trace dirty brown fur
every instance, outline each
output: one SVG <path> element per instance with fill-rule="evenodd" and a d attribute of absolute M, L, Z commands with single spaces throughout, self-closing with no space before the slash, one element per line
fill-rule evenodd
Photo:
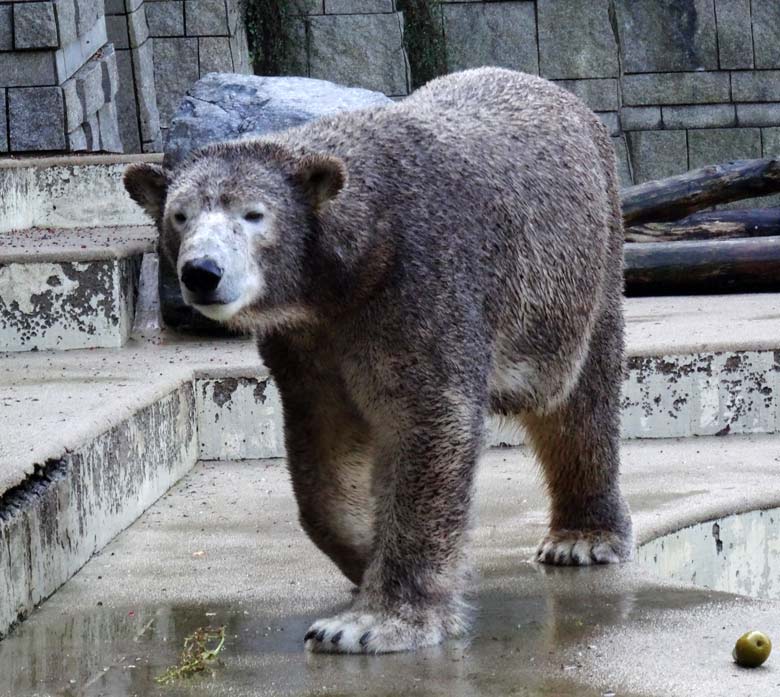
<path fill-rule="evenodd" d="M 618 486 L 619 394 L 623 364 L 622 231 L 614 157 L 607 132 L 596 116 L 574 97 L 543 79 L 499 69 L 479 69 L 437 79 L 396 105 L 333 116 L 260 140 L 211 146 L 198 152 L 176 173 L 164 173 L 150 165 L 132 165 L 125 178 L 131 195 L 157 217 L 165 248 L 175 262 L 181 249 L 194 258 L 203 221 L 226 221 L 216 250 L 226 275 L 202 311 L 229 314 L 226 323 L 256 331 L 260 351 L 279 387 L 284 408 L 288 461 L 304 529 L 360 589 L 349 611 L 313 624 L 305 642 L 314 651 L 377 652 L 413 649 L 463 633 L 468 623 L 464 594 L 469 567 L 466 552 L 476 463 L 484 440 L 484 417 L 492 411 L 524 423 L 542 464 L 552 502 L 551 529 L 537 552 L 540 562 L 575 565 L 621 561 L 632 555 L 631 518 Z M 261 232 L 249 234 L 234 202 L 252 202 L 266 212 Z M 232 273 L 248 261 L 250 271 Z"/>

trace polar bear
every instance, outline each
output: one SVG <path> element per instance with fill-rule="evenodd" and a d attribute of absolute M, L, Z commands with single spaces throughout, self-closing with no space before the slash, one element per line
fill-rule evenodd
<path fill-rule="evenodd" d="M 606 128 L 577 98 L 543 79 L 502 69 L 477 69 L 436 79 L 400 103 L 329 117 L 266 137 L 204 147 L 173 173 L 143 162 L 127 168 L 125 187 L 159 224 L 161 248 L 177 269 L 185 301 L 210 318 L 256 335 L 259 350 L 279 389 L 283 404 L 288 462 L 303 529 L 359 589 L 351 606 L 340 614 L 314 623 L 304 640 L 311 651 L 366 653 L 401 651 L 434 644 L 467 631 L 467 543 L 476 464 L 484 441 L 484 416 L 496 413 L 522 424 L 542 466 L 551 499 L 551 525 L 536 554 L 540 563 L 572 565 L 619 562 L 631 558 L 633 543 L 630 514 L 619 487 L 619 395 L 623 368 L 622 265 L 623 233 L 614 155 Z"/>

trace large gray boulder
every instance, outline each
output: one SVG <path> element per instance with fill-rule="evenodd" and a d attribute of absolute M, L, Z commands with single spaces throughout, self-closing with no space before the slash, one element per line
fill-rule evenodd
<path fill-rule="evenodd" d="M 363 89 L 346 87 L 322 80 L 299 77 L 265 77 L 234 74 L 210 73 L 194 84 L 180 103 L 169 130 L 165 147 L 165 166 L 174 167 L 182 161 L 190 151 L 206 144 L 284 130 L 317 118 L 335 113 L 388 104 L 392 101 L 383 94 Z"/>
<path fill-rule="evenodd" d="M 194 84 L 182 100 L 171 122 L 164 151 L 164 165 L 174 170 L 191 151 L 210 143 L 255 136 L 286 129 L 326 115 L 392 103 L 384 94 L 363 89 L 346 87 L 326 81 L 299 77 L 264 77 L 235 74 L 210 73 Z M 203 333 L 222 333 L 217 325 L 185 305 L 181 296 L 175 270 L 161 255 L 160 264 L 160 297 L 163 319 L 168 326 Z"/>

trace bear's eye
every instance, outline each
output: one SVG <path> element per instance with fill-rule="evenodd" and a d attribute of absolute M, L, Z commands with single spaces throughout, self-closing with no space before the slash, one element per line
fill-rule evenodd
<path fill-rule="evenodd" d="M 264 214 L 259 211 L 249 211 L 244 214 L 244 219 L 249 222 L 258 222 L 264 218 Z"/>
<path fill-rule="evenodd" d="M 187 218 L 185 214 L 181 212 L 178 212 L 173 215 L 174 219 L 177 223 L 182 224 L 186 222 Z"/>

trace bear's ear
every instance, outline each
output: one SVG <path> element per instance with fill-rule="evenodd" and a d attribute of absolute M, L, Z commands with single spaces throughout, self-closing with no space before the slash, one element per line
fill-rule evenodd
<path fill-rule="evenodd" d="M 123 178 L 124 185 L 131 198 L 142 207 L 153 220 L 159 224 L 162 218 L 168 185 L 168 178 L 164 169 L 158 165 L 143 162 L 130 164 L 125 171 Z"/>
<path fill-rule="evenodd" d="M 347 178 L 346 166 L 340 158 L 334 156 L 322 154 L 305 155 L 295 164 L 295 179 L 301 187 L 314 210 L 319 208 L 338 194 L 346 184 Z"/>

